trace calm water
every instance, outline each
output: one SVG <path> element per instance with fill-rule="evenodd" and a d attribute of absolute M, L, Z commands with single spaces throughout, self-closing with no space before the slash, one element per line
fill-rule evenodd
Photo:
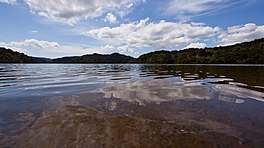
<path fill-rule="evenodd" d="M 264 65 L 102 65 L 74 64 L 70 65 L 18 64 L 0 64 L 0 144 L 4 147 L 57 147 L 122 147 L 127 146 L 162 147 L 264 147 Z"/>

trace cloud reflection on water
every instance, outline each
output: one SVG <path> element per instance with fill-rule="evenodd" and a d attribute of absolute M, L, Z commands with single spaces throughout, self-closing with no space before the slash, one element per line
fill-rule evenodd
<path fill-rule="evenodd" d="M 262 98 L 264 95 L 264 93 L 251 90 L 232 85 L 218 84 L 217 85 L 211 84 L 211 85 L 200 83 L 199 81 L 195 81 L 191 83 L 187 83 L 180 86 L 174 85 L 167 79 L 155 79 L 153 80 L 146 80 L 136 81 L 129 83 L 99 89 L 100 92 L 104 94 L 104 98 L 118 98 L 129 102 L 136 103 L 140 105 L 144 105 L 152 102 L 159 104 L 163 102 L 171 101 L 184 100 L 189 101 L 200 100 L 204 99 L 209 100 L 215 99 L 228 102 L 237 103 L 244 103 L 246 99 L 254 99 L 260 101 L 264 101 Z"/>

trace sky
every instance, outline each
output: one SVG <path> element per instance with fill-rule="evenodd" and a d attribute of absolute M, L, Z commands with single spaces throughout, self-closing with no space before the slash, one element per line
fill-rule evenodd
<path fill-rule="evenodd" d="M 96 53 L 104 54 L 108 54 L 116 52 L 136 57 L 142 54 L 158 50 L 180 50 L 188 48 L 200 48 L 232 45 L 237 43 L 249 41 L 260 38 L 264 38 L 264 0 L 62 0 L 58 1 L 50 0 L 0 0 L 0 46 L 24 53 L 31 56 L 54 58 L 66 56 L 72 56 Z"/>

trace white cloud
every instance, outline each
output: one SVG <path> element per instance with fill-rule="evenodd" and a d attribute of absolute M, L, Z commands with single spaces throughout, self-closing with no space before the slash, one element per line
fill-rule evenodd
<path fill-rule="evenodd" d="M 46 41 L 34 39 L 27 39 L 23 41 L 13 41 L 9 43 L 0 42 L 0 46 L 5 47 L 11 49 L 15 51 L 22 52 L 30 55 L 37 56 L 45 56 L 41 54 L 45 54 L 49 57 L 53 57 L 52 58 L 60 56 L 66 56 L 79 55 L 97 53 L 108 53 L 114 51 L 114 47 L 110 45 L 108 45 L 97 47 L 85 47 L 72 45 L 60 44 L 57 42 Z"/>
<path fill-rule="evenodd" d="M 27 47 L 36 48 L 49 49 L 53 49 L 58 48 L 61 46 L 56 42 L 42 41 L 34 39 L 27 39 L 25 40 L 20 42 L 14 41 L 13 41 L 8 45 L 15 47 Z"/>
<path fill-rule="evenodd" d="M 24 0 L 24 2 L 28 5 L 32 12 L 33 12 L 41 16 L 43 16 L 57 22 L 65 22 L 71 24 L 73 24 L 83 19 L 86 19 L 99 17 L 104 15 L 108 13 L 109 12 L 114 12 L 122 16 L 128 13 L 133 5 L 139 2 L 141 0 L 106 0 L 108 1 L 102 0 L 62 0 L 58 1 L 50 0 Z"/>
<path fill-rule="evenodd" d="M 218 38 L 219 38 L 223 46 L 224 45 L 230 45 L 242 42 L 251 41 L 255 39 L 264 38 L 264 25 L 260 26 L 255 25 L 257 24 L 250 23 L 249 24 L 241 25 L 230 27 L 229 27 L 227 31 L 223 32 Z"/>
<path fill-rule="evenodd" d="M 37 30 L 34 30 L 30 31 L 30 33 L 38 33 L 38 31 Z"/>
<path fill-rule="evenodd" d="M 113 24 L 117 23 L 117 20 L 116 16 L 111 13 L 108 13 L 105 18 L 105 21 Z"/>
<path fill-rule="evenodd" d="M 134 48 L 132 48 L 128 45 L 124 45 L 126 46 L 121 46 L 117 47 L 117 50 L 121 52 L 127 52 L 134 53 Z"/>
<path fill-rule="evenodd" d="M 187 46 L 184 48 L 205 48 L 206 46 L 205 42 L 209 40 L 216 45 L 229 45 L 242 42 L 251 41 L 255 39 L 264 38 L 264 25 L 260 26 L 251 23 L 249 24 L 242 25 L 230 27 L 226 30 L 219 27 L 210 27 L 203 23 L 197 23 L 193 22 L 189 23 L 179 23 L 162 21 L 158 22 L 152 22 L 147 18 L 142 20 L 126 24 L 122 24 L 116 27 L 106 27 L 95 29 L 89 30 L 84 34 L 95 38 L 107 44 L 117 47 L 118 50 L 123 51 L 134 52 L 135 50 L 148 49 L 156 50 L 163 49 L 177 49 L 177 46 Z"/>
<path fill-rule="evenodd" d="M 4 42 L 0 42 L 0 47 L 4 47 L 10 49 L 14 51 L 26 53 L 24 52 L 27 52 L 27 49 L 25 49 L 17 47 L 12 46 L 9 44 Z"/>
<path fill-rule="evenodd" d="M 0 46 L 6 47 L 16 51 L 23 52 L 30 55 L 37 56 L 57 57 L 62 56 L 67 56 L 88 54 L 95 53 L 106 53 L 117 52 L 135 54 L 142 54 L 142 51 L 148 51 L 160 49 L 176 49 L 183 46 L 187 46 L 184 48 L 203 48 L 207 46 L 204 42 L 210 40 L 212 45 L 214 44 L 229 45 L 242 42 L 249 41 L 260 38 L 264 38 L 264 25 L 260 26 L 252 23 L 248 24 L 229 27 L 226 31 L 218 27 L 214 27 L 214 28 L 202 23 L 178 23 L 162 21 L 158 22 L 151 22 L 148 18 L 142 20 L 126 24 L 122 24 L 117 27 L 109 28 L 111 27 L 106 27 L 89 30 L 84 34 L 95 38 L 101 41 L 100 46 L 96 47 L 92 47 L 85 45 L 75 45 L 63 44 L 56 42 L 33 39 L 28 39 L 21 41 L 13 41 L 8 43 L 0 42 Z"/>
<path fill-rule="evenodd" d="M 134 48 L 144 48 L 149 47 L 155 49 L 166 49 L 174 47 L 183 44 L 188 44 L 197 42 L 201 40 L 208 39 L 215 36 L 219 33 L 221 29 L 217 27 L 213 28 L 202 24 L 196 23 L 186 24 L 170 22 L 163 21 L 157 22 L 159 23 L 150 22 L 148 18 L 139 21 L 126 24 L 121 24 L 120 26 L 111 28 L 109 27 L 105 27 L 88 31 L 86 34 L 87 35 L 94 37 L 100 40 L 112 45 L 119 46 L 125 47 L 130 50 Z"/>
<path fill-rule="evenodd" d="M 171 1 L 168 5 L 165 11 L 165 13 L 170 15 L 174 15 L 181 19 L 188 19 L 188 17 L 191 17 L 195 15 L 198 15 L 211 13 L 221 9 L 229 7 L 239 3 L 245 2 L 249 2 L 248 1 L 242 0 L 171 0 Z"/>
<path fill-rule="evenodd" d="M 12 4 L 16 4 L 16 0 L 0 0 L 0 3 L 5 3 Z"/>
<path fill-rule="evenodd" d="M 193 43 L 189 44 L 186 48 L 185 46 L 185 49 L 194 48 L 205 48 L 206 46 L 206 44 L 204 43 Z"/>

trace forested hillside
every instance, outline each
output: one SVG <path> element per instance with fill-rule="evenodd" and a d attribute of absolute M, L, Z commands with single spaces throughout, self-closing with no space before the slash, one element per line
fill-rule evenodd
<path fill-rule="evenodd" d="M 0 63 L 34 63 L 34 62 L 33 58 L 22 53 L 16 52 L 9 49 L 8 49 L 1 47 L 0 48 Z"/>
<path fill-rule="evenodd" d="M 264 39 L 259 39 L 251 42 L 247 42 L 230 46 L 222 47 L 218 47 L 202 49 L 186 49 L 178 51 L 158 51 L 145 54 L 136 59 L 131 62 L 135 63 L 139 63 L 172 64 L 260 64 L 264 64 Z"/>
<path fill-rule="evenodd" d="M 129 56 L 123 55 L 117 53 L 113 53 L 113 54 L 106 55 L 98 54 L 85 55 L 78 57 L 79 56 L 73 57 L 66 57 L 55 59 L 52 61 L 55 63 L 128 63 L 135 58 Z"/>
<path fill-rule="evenodd" d="M 230 46 L 199 49 L 194 48 L 177 51 L 157 51 L 145 54 L 136 59 L 135 58 L 117 53 L 107 55 L 97 54 L 89 54 L 81 56 L 67 57 L 60 58 L 54 59 L 43 58 L 31 57 L 19 52 L 15 52 L 9 49 L 1 48 L 0 46 L 0 63 L 111 63 L 130 63 L 163 64 L 264 64 L 264 39 L 259 39 L 257 40 L 243 43 Z"/>

